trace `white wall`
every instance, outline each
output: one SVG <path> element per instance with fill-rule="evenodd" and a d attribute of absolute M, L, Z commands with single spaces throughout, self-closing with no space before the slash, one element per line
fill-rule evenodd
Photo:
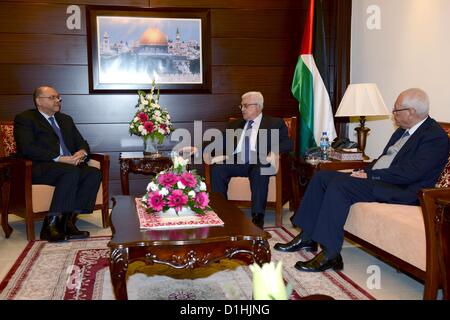
<path fill-rule="evenodd" d="M 400 91 L 412 87 L 418 87 L 423 89 L 429 94 L 431 102 L 431 116 L 438 121 L 450 122 L 450 0 L 353 0 L 352 25 L 351 72 L 351 83 L 373 82 L 377 83 L 387 106 L 390 111 Z M 372 158 L 379 155 L 395 128 L 391 120 L 368 120 L 365 125 L 371 129 L 366 148 L 366 154 Z M 381 10 L 381 30 L 368 30 L 367 21 L 372 15 L 367 13 L 367 8 L 372 5 L 377 5 Z M 357 139 L 353 132 L 358 123 L 351 123 L 350 128 L 350 138 Z"/>

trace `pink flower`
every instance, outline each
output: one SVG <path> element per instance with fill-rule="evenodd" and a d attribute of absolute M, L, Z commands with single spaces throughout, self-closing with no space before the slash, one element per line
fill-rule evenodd
<path fill-rule="evenodd" d="M 149 196 L 147 200 L 147 204 L 153 211 L 157 212 L 162 211 L 163 207 L 165 204 L 162 194 L 161 196 L 158 191 L 156 191 L 148 194 Z"/>
<path fill-rule="evenodd" d="M 144 127 L 147 131 L 148 132 L 150 133 L 153 132 L 154 128 L 154 124 L 150 121 L 146 121 L 144 124 Z"/>
<path fill-rule="evenodd" d="M 184 205 L 186 205 L 188 201 L 188 196 L 183 194 L 182 190 L 175 190 L 167 197 L 168 201 L 168 205 L 173 208 L 177 211 L 180 211 Z"/>
<path fill-rule="evenodd" d="M 191 173 L 187 172 L 186 172 L 182 174 L 180 180 L 186 187 L 194 188 L 197 184 L 197 180 L 196 179 Z"/>
<path fill-rule="evenodd" d="M 179 180 L 177 175 L 169 172 L 170 173 L 160 174 L 158 177 L 158 182 L 162 185 L 167 188 L 171 188 L 172 186 L 178 182 L 178 180 Z"/>
<path fill-rule="evenodd" d="M 196 194 L 195 200 L 197 204 L 200 209 L 205 209 L 209 202 L 209 198 L 207 193 L 205 192 L 201 192 Z"/>
<path fill-rule="evenodd" d="M 141 111 L 138 115 L 138 117 L 142 123 L 146 123 L 144 122 L 148 121 L 148 115 L 146 113 L 142 112 Z"/>

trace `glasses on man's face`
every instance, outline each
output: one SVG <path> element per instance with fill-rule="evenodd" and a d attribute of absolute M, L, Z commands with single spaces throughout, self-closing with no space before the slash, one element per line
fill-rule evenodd
<path fill-rule="evenodd" d="M 48 99 L 52 101 L 59 100 L 57 101 L 62 101 L 62 97 L 58 95 L 54 96 L 39 96 L 39 98 L 44 98 Z"/>
<path fill-rule="evenodd" d="M 395 114 L 398 112 L 408 110 L 412 108 L 403 108 L 401 109 L 392 109 L 392 113 Z"/>
<path fill-rule="evenodd" d="M 238 107 L 241 111 L 242 110 L 249 108 L 251 106 L 255 106 L 259 104 L 257 103 L 250 103 L 248 104 L 242 104 L 238 105 Z"/>

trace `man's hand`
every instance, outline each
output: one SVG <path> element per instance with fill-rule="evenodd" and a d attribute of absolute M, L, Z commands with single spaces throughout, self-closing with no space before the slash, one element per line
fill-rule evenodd
<path fill-rule="evenodd" d="M 87 152 L 83 149 L 81 149 L 74 154 L 72 156 L 81 161 L 83 161 L 86 156 L 87 156 Z"/>
<path fill-rule="evenodd" d="M 80 163 L 80 159 L 74 155 L 70 156 L 62 156 L 60 157 L 58 162 L 59 162 L 76 166 Z"/>
<path fill-rule="evenodd" d="M 85 159 L 87 155 L 87 152 L 83 149 L 81 149 L 71 156 L 62 156 L 59 158 L 59 162 L 60 162 L 76 166 L 83 162 Z"/>
<path fill-rule="evenodd" d="M 368 177 L 366 172 L 362 170 L 356 170 L 358 171 L 353 171 L 351 175 L 349 176 L 362 179 L 367 179 L 367 177 Z"/>

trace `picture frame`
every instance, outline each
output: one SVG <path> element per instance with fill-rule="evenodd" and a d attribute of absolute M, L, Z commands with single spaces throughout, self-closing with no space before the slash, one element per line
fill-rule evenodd
<path fill-rule="evenodd" d="M 141 8 L 117 7 L 87 6 L 87 16 L 89 89 L 91 93 L 133 92 L 150 89 L 153 80 L 163 93 L 211 92 L 210 57 L 210 15 L 209 10 L 170 8 L 145 9 Z"/>

